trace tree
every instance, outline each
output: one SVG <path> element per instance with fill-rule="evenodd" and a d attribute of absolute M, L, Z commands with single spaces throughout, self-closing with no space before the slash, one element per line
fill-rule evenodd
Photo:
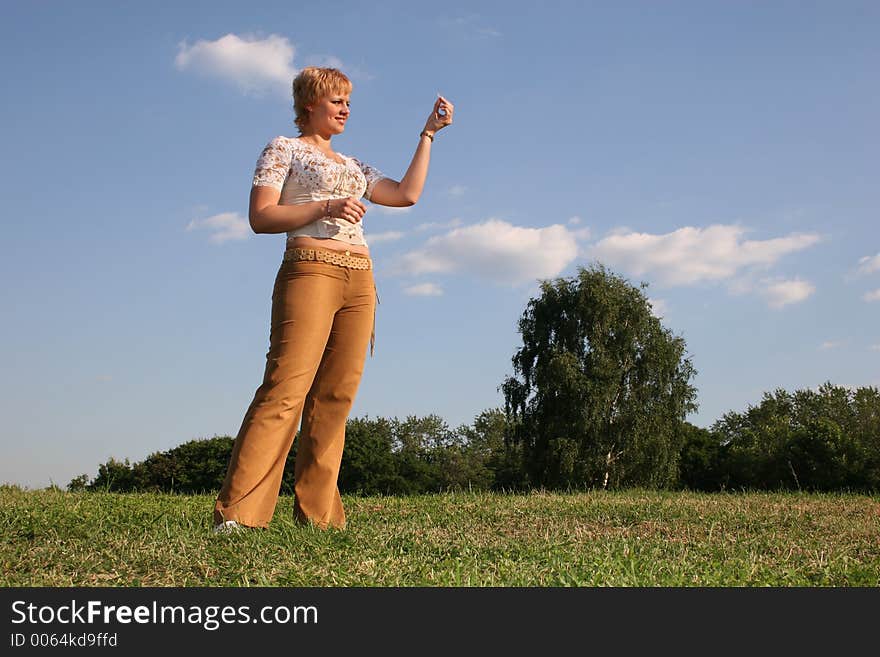
<path fill-rule="evenodd" d="M 745 413 L 728 412 L 719 420 L 714 423 L 711 430 L 721 445 L 721 487 L 733 489 L 772 489 L 797 487 L 797 477 L 787 453 L 787 446 L 790 441 L 795 407 L 793 396 L 782 388 L 770 393 L 764 393 L 761 403 L 756 406 L 750 406 Z"/>
<path fill-rule="evenodd" d="M 97 477 L 87 486 L 88 490 L 104 491 L 111 492 L 132 492 L 135 488 L 135 477 L 130 462 L 127 458 L 121 462 L 112 457 L 107 462 L 99 466 Z"/>
<path fill-rule="evenodd" d="M 851 398 L 851 406 L 853 414 L 852 426 L 848 428 L 853 439 L 862 449 L 864 459 L 859 474 L 860 483 L 862 488 L 880 492 L 880 390 L 876 387 L 861 387 L 854 391 Z"/>
<path fill-rule="evenodd" d="M 660 487 L 678 483 L 678 457 L 683 434 L 681 428 L 687 414 L 696 409 L 696 390 L 689 382 L 696 373 L 685 353 L 685 341 L 661 326 L 642 290 L 598 265 L 579 269 L 576 277 L 542 282 L 540 296 L 529 301 L 518 325 L 524 343 L 512 359 L 515 374 L 502 384 L 507 412 L 513 424 L 512 440 L 522 447 L 525 467 L 532 484 L 550 487 L 616 487 L 634 485 Z"/>
<path fill-rule="evenodd" d="M 84 487 L 89 490 L 105 490 L 115 492 L 147 491 L 154 492 L 176 492 L 188 494 L 212 493 L 221 487 L 232 448 L 233 440 L 230 436 L 215 436 L 211 438 L 192 440 L 164 452 L 155 452 L 142 461 L 132 465 L 127 458 L 122 463 L 111 457 L 107 462 L 99 466 L 98 474 L 92 482 L 85 486 L 86 474 L 74 479 L 68 485 L 68 490 L 80 490 Z"/>
<path fill-rule="evenodd" d="M 86 474 L 82 474 L 74 478 L 68 483 L 67 488 L 68 492 L 81 492 L 87 490 L 87 485 L 90 477 Z"/>
<path fill-rule="evenodd" d="M 441 487 L 440 465 L 436 457 L 440 450 L 455 443 L 455 436 L 444 420 L 433 413 L 425 417 L 409 416 L 403 421 L 393 420 L 393 445 L 398 473 L 406 484 L 402 494 L 416 494 L 431 491 L 438 491 Z"/>
<path fill-rule="evenodd" d="M 713 425 L 712 430 L 722 447 L 720 463 L 722 485 L 732 488 L 773 489 L 840 490 L 845 489 L 880 490 L 880 391 L 872 387 L 851 389 L 826 382 L 816 390 L 804 389 L 791 393 L 781 389 L 763 395 L 761 402 L 742 413 L 729 412 Z"/>
<path fill-rule="evenodd" d="M 178 492 L 188 494 L 202 494 L 215 492 L 221 487 L 232 450 L 234 439 L 229 435 L 190 440 L 164 452 L 155 452 L 143 461 L 134 465 L 133 470 L 137 489 L 144 491 L 155 491 Z"/>
<path fill-rule="evenodd" d="M 503 409 L 493 408 L 481 412 L 474 420 L 473 425 L 464 425 L 458 430 L 465 440 L 470 468 L 468 485 L 479 488 L 491 488 L 497 490 L 519 490 L 527 488 L 527 479 L 524 471 L 521 447 L 510 440 L 511 426 Z"/>
<path fill-rule="evenodd" d="M 405 488 L 405 483 L 398 474 L 396 464 L 392 450 L 394 427 L 393 423 L 383 418 L 371 419 L 350 418 L 347 423 L 345 444 L 339 478 L 339 488 L 342 493 L 356 493 L 366 495 L 393 494 Z"/>
<path fill-rule="evenodd" d="M 679 461 L 679 472 L 680 484 L 685 488 L 691 490 L 714 491 L 721 487 L 720 467 L 721 451 L 721 446 L 716 436 L 709 430 L 685 422 L 683 428 L 683 441 Z"/>

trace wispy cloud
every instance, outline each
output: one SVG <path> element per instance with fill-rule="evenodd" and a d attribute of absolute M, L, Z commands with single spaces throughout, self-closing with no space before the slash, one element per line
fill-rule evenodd
<path fill-rule="evenodd" d="M 366 81 L 375 79 L 375 76 L 362 68 L 345 64 L 338 56 L 330 55 L 314 54 L 316 55 L 309 55 L 304 58 L 304 66 L 314 66 L 335 68 L 344 71 L 348 77 L 354 80 L 359 80 Z"/>
<path fill-rule="evenodd" d="M 662 299 L 649 298 L 648 301 L 651 307 L 653 315 L 661 320 L 668 312 L 668 305 L 666 301 Z"/>
<path fill-rule="evenodd" d="M 492 27 L 486 26 L 480 27 L 475 27 L 477 34 L 484 36 L 491 37 L 501 37 L 502 33 L 497 29 Z"/>
<path fill-rule="evenodd" d="M 860 274 L 869 274 L 880 270 L 880 252 L 876 256 L 867 256 L 860 259 L 858 263 L 857 272 Z"/>
<path fill-rule="evenodd" d="M 863 299 L 867 302 L 871 302 L 880 301 L 880 288 L 868 292 L 863 295 Z"/>
<path fill-rule="evenodd" d="M 573 216 L 568 219 L 567 224 L 572 227 L 571 234 L 578 240 L 584 241 L 590 239 L 592 235 L 592 230 L 588 227 L 584 226 L 580 228 L 574 228 L 581 225 L 583 221 L 581 217 L 577 216 Z"/>
<path fill-rule="evenodd" d="M 464 16 L 460 16 L 450 20 L 443 20 L 446 24 L 465 36 L 475 38 L 498 38 L 503 35 L 497 28 L 488 24 L 478 14 L 471 14 Z"/>
<path fill-rule="evenodd" d="M 775 309 L 779 309 L 785 306 L 804 301 L 815 292 L 815 287 L 806 281 L 797 278 L 789 280 L 768 280 L 764 282 L 763 288 L 758 291 L 765 299 L 770 307 Z"/>
<path fill-rule="evenodd" d="M 871 351 L 876 351 L 880 352 L 880 344 L 874 344 L 869 347 Z"/>
<path fill-rule="evenodd" d="M 248 239 L 252 233 L 248 220 L 238 213 L 226 212 L 202 219 L 194 219 L 187 225 L 186 230 L 206 229 L 212 232 L 208 240 L 214 243 L 222 243 L 227 241 Z"/>
<path fill-rule="evenodd" d="M 492 218 L 482 223 L 454 229 L 444 235 L 431 237 L 421 248 L 410 252 L 400 258 L 397 265 L 398 271 L 412 275 L 431 273 L 457 273 L 484 278 L 498 283 L 513 285 L 556 276 L 577 257 L 577 247 L 570 231 L 563 224 L 539 228 L 518 227 L 501 220 Z"/>
<path fill-rule="evenodd" d="M 462 185 L 456 184 L 449 188 L 448 194 L 453 197 L 460 197 L 464 195 L 468 188 Z"/>
<path fill-rule="evenodd" d="M 828 350 L 835 349 L 841 347 L 843 343 L 839 341 L 824 341 L 819 347 L 823 350 Z"/>
<path fill-rule="evenodd" d="M 246 35 L 242 37 L 231 33 L 213 41 L 199 40 L 191 45 L 185 41 L 181 43 L 174 64 L 180 71 L 192 71 L 202 75 L 224 79 L 235 83 L 244 94 L 261 94 L 267 92 L 290 94 L 292 80 L 296 72 L 293 63 L 295 48 L 285 37 L 274 34 L 262 39 Z"/>
<path fill-rule="evenodd" d="M 420 224 L 415 227 L 415 231 L 421 232 L 431 230 L 442 230 L 452 228 L 456 228 L 462 225 L 463 223 L 461 219 L 456 218 L 446 222 L 427 222 Z"/>
<path fill-rule="evenodd" d="M 374 244 L 399 240 L 404 237 L 405 233 L 398 231 L 388 231 L 380 233 L 373 233 L 368 236 L 368 241 L 370 244 Z"/>
<path fill-rule="evenodd" d="M 423 283 L 406 287 L 403 290 L 406 295 L 413 296 L 443 296 L 443 291 L 439 285 L 432 283 Z"/>
<path fill-rule="evenodd" d="M 398 215 L 405 214 L 411 211 L 414 206 L 392 207 L 375 204 L 368 205 L 368 213 L 377 213 L 383 215 Z"/>
<path fill-rule="evenodd" d="M 736 225 L 713 225 L 705 228 L 687 226 L 666 234 L 650 234 L 625 230 L 616 232 L 602 239 L 590 248 L 588 254 L 613 267 L 619 267 L 636 276 L 651 275 L 665 285 L 686 285 L 730 279 L 743 270 L 751 268 L 765 268 L 774 264 L 783 256 L 809 247 L 819 242 L 821 238 L 815 234 L 792 234 L 785 237 L 765 240 L 742 240 L 747 229 Z"/>

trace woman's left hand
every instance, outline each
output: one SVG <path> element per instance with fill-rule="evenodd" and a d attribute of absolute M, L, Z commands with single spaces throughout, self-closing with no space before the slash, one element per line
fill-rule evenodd
<path fill-rule="evenodd" d="M 438 95 L 431 114 L 426 122 L 424 130 L 434 133 L 451 124 L 453 120 L 454 105 L 443 97 Z"/>

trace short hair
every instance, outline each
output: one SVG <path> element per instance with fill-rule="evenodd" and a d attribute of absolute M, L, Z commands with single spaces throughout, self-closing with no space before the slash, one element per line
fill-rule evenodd
<path fill-rule="evenodd" d="M 352 84 L 349 78 L 336 68 L 313 67 L 304 67 L 295 77 L 292 84 L 292 91 L 294 100 L 295 122 L 301 132 L 308 122 L 309 114 L 306 106 L 334 93 L 351 94 Z"/>

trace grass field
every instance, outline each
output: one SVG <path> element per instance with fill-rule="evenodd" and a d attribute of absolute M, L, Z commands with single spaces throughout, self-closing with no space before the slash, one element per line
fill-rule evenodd
<path fill-rule="evenodd" d="M 345 531 L 322 531 L 292 522 L 292 498 L 282 496 L 269 529 L 217 536 L 210 531 L 213 496 L 87 493 L 44 490 L 31 491 L 5 486 L 0 487 L 0 558 L 3 586 L 532 586 L 877 586 L 880 582 L 880 497 L 765 493 L 704 494 L 646 491 L 511 494 L 457 493 L 410 497 L 344 497 L 349 524 Z"/>

